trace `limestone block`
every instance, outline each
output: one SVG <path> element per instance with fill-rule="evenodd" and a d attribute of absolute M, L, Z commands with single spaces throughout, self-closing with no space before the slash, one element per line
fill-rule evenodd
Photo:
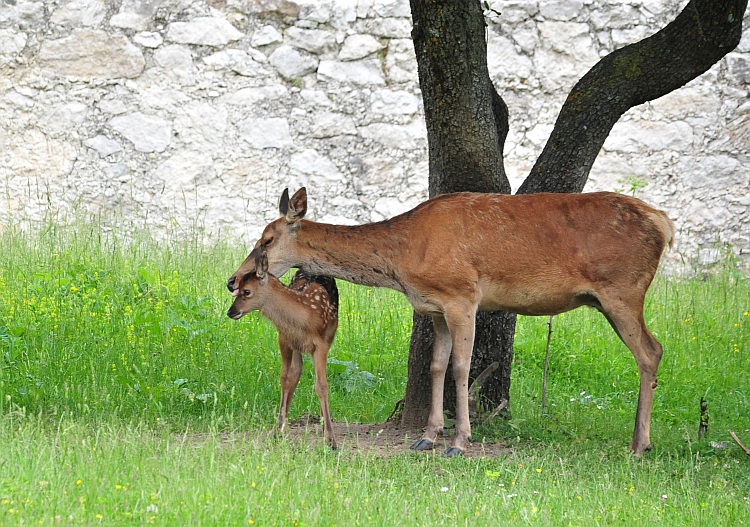
<path fill-rule="evenodd" d="M 334 34 L 329 31 L 313 29 L 304 29 L 293 26 L 287 29 L 284 33 L 284 43 L 295 48 L 302 49 L 316 55 L 323 54 L 333 49 L 336 45 L 336 40 Z"/>
<path fill-rule="evenodd" d="M 373 113 L 387 115 L 416 115 L 420 107 L 420 99 L 416 94 L 403 90 L 380 89 L 373 92 L 372 99 L 372 103 L 370 109 Z"/>
<path fill-rule="evenodd" d="M 376 37 L 391 38 L 411 38 L 412 22 L 410 18 L 381 18 L 377 19 L 367 19 L 357 26 L 358 33 L 369 33 Z"/>
<path fill-rule="evenodd" d="M 122 151 L 120 143 L 103 135 L 100 134 L 96 136 L 86 140 L 84 144 L 98 153 L 100 157 L 106 157 L 112 154 Z"/>
<path fill-rule="evenodd" d="M 269 62 L 283 78 L 290 81 L 304 76 L 315 71 L 318 67 L 318 60 L 313 56 L 307 53 L 286 45 L 282 45 L 273 52 L 269 57 Z"/>
<path fill-rule="evenodd" d="M 269 25 L 265 25 L 254 32 L 251 41 L 251 45 L 255 47 L 259 47 L 282 42 L 283 38 L 282 34 L 273 26 Z"/>
<path fill-rule="evenodd" d="M 321 61 L 318 68 L 318 79 L 325 82 L 330 81 L 336 81 L 360 86 L 371 85 L 384 85 L 385 83 L 381 66 L 380 61 L 376 59 L 364 59 L 364 60 L 349 62 L 326 60 Z"/>
<path fill-rule="evenodd" d="M 114 15 L 110 18 L 109 22 L 112 27 L 123 29 L 128 29 L 138 31 L 144 31 L 148 29 L 151 18 L 146 14 L 131 12 L 122 12 Z"/>
<path fill-rule="evenodd" d="M 532 0 L 496 0 L 490 3 L 490 9 L 502 13 L 499 17 L 490 12 L 487 18 L 492 22 L 513 27 L 515 27 L 519 24 L 531 19 L 539 13 L 539 2 Z"/>
<path fill-rule="evenodd" d="M 253 148 L 257 149 L 274 148 L 287 148 L 293 146 L 293 141 L 290 133 L 289 124 L 287 120 L 283 118 L 249 118 L 244 120 L 240 125 L 240 137 Z"/>
<path fill-rule="evenodd" d="M 68 141 L 63 138 L 52 138 L 38 129 L 28 129 L 10 137 L 4 143 L 4 151 L 8 172 L 16 177 L 27 177 L 35 180 L 40 177 L 52 180 L 62 180 L 72 171 L 77 155 L 76 148 Z"/>
<path fill-rule="evenodd" d="M 167 198 L 176 196 L 179 200 L 184 197 L 184 192 L 193 189 L 202 182 L 213 179 L 214 169 L 212 165 L 212 159 L 204 153 L 191 150 L 185 150 L 175 154 L 159 165 L 154 174 L 164 184 L 164 193 Z"/>
<path fill-rule="evenodd" d="M 693 128 L 684 121 L 667 122 L 627 121 L 621 121 L 614 126 L 603 147 L 606 151 L 613 151 L 635 153 L 645 150 L 650 151 L 668 150 L 680 152 L 689 151 L 693 145 Z"/>
<path fill-rule="evenodd" d="M 543 42 L 542 45 L 560 54 L 568 55 L 579 61 L 585 62 L 592 65 L 599 60 L 588 25 L 583 23 L 559 22 L 540 22 L 538 26 L 541 38 Z"/>
<path fill-rule="evenodd" d="M 115 35 L 99 30 L 76 30 L 69 36 L 54 40 L 44 40 L 37 57 L 37 62 L 40 67 L 52 73 L 81 80 L 131 78 L 137 77 L 144 70 L 145 62 L 142 52 L 123 35 Z"/>
<path fill-rule="evenodd" d="M 325 24 L 331 21 L 332 16 L 333 2 L 332 0 L 294 0 L 299 6 L 298 20 L 301 20 L 313 22 L 317 24 Z"/>
<path fill-rule="evenodd" d="M 71 0 L 53 10 L 50 19 L 50 23 L 68 27 L 90 27 L 97 26 L 102 22 L 106 15 L 106 4 L 100 0 Z"/>
<path fill-rule="evenodd" d="M 0 24 L 9 26 L 16 25 L 21 29 L 24 30 L 43 23 L 45 15 L 45 3 L 41 1 L 18 0 L 14 2 L 4 2 L 0 3 Z"/>
<path fill-rule="evenodd" d="M 151 48 L 158 48 L 163 42 L 163 37 L 159 33 L 151 32 L 142 32 L 137 34 L 133 37 L 133 41 L 138 44 L 144 47 Z"/>
<path fill-rule="evenodd" d="M 245 35 L 236 29 L 232 24 L 223 18 L 213 17 L 198 17 L 187 22 L 174 22 L 168 25 L 166 37 L 167 39 L 177 43 L 221 47 L 226 45 L 230 42 L 238 40 Z"/>
<path fill-rule="evenodd" d="M 138 151 L 145 152 L 163 152 L 169 145 L 171 141 L 172 130 L 169 122 L 157 116 L 136 112 L 134 113 L 114 117 L 108 122 L 109 126 L 131 142 Z"/>
<path fill-rule="evenodd" d="M 357 20 L 357 2 L 353 1 L 337 1 L 333 3 L 331 13 L 331 18 L 328 23 L 335 29 L 341 31 L 350 31 L 353 23 Z"/>
<path fill-rule="evenodd" d="M 376 16 L 385 18 L 394 17 L 402 17 L 411 18 L 411 12 L 410 5 L 408 0 L 375 0 L 372 4 L 372 10 Z"/>
<path fill-rule="evenodd" d="M 27 35 L 23 32 L 7 28 L 3 29 L 0 29 L 0 65 L 9 64 L 14 63 L 19 54 L 24 48 L 27 42 Z"/>
<path fill-rule="evenodd" d="M 69 133 L 85 121 L 88 111 L 87 105 L 79 102 L 71 101 L 47 109 L 41 121 L 44 125 L 45 130 L 49 132 L 64 132 Z"/>
<path fill-rule="evenodd" d="M 329 180 L 342 180 L 342 175 L 334 163 L 327 157 L 312 149 L 307 149 L 302 152 L 293 154 L 289 159 L 289 170 L 308 176 L 319 176 Z"/>
<path fill-rule="evenodd" d="M 357 128 L 353 118 L 343 113 L 326 111 L 314 111 L 311 119 L 312 123 L 309 133 L 311 137 L 320 138 L 325 138 L 336 137 L 342 135 L 357 135 Z"/>
<path fill-rule="evenodd" d="M 228 49 L 219 51 L 208 56 L 203 59 L 204 64 L 213 70 L 227 70 L 232 71 L 244 77 L 263 77 L 269 75 L 269 71 L 263 65 L 252 58 L 248 53 L 243 50 L 233 49 Z"/>
<path fill-rule="evenodd" d="M 568 21 L 576 19 L 583 11 L 583 0 L 550 0 L 539 2 L 539 10 L 540 14 L 544 19 L 551 20 L 555 20 Z"/>
<path fill-rule="evenodd" d="M 170 78 L 181 82 L 185 84 L 190 84 L 194 82 L 193 62 L 192 55 L 190 48 L 186 46 L 173 44 L 161 47 L 156 50 L 153 55 L 154 63 L 162 69 Z"/>
<path fill-rule="evenodd" d="M 227 5 L 249 15 L 257 15 L 260 20 L 270 16 L 280 15 L 294 19 L 299 18 L 301 0 L 256 0 L 248 2 L 247 0 L 228 0 Z"/>
<path fill-rule="evenodd" d="M 426 141 L 426 129 L 424 123 L 420 120 L 416 120 L 411 123 L 406 125 L 397 125 L 386 123 L 376 123 L 366 126 L 360 127 L 360 132 L 363 137 L 373 140 L 388 148 L 397 149 L 414 149 L 421 145 L 421 141 Z"/>
<path fill-rule="evenodd" d="M 726 57 L 726 61 L 729 77 L 734 84 L 738 85 L 750 85 L 750 56 L 731 53 Z"/>
<path fill-rule="evenodd" d="M 187 145 L 192 151 L 202 151 L 212 156 L 223 144 L 229 122 L 227 109 L 223 106 L 204 101 L 197 101 L 186 104 L 180 113 L 175 119 L 173 125 L 174 129 L 178 134 L 181 142 Z"/>
<path fill-rule="evenodd" d="M 539 43 L 539 39 L 536 27 L 536 25 L 530 22 L 518 24 L 511 33 L 510 38 L 518 45 L 522 52 L 530 55 L 534 53 L 534 51 Z"/>
<path fill-rule="evenodd" d="M 323 91 L 310 89 L 304 89 L 300 91 L 300 96 L 304 102 L 315 108 L 328 108 L 334 106 L 330 96 Z"/>
<path fill-rule="evenodd" d="M 488 39 L 488 57 L 487 59 L 490 76 L 498 75 L 504 78 L 507 83 L 508 78 L 524 79 L 528 79 L 534 75 L 534 66 L 531 59 L 527 56 L 518 52 L 510 38 L 504 36 L 491 33 Z"/>
<path fill-rule="evenodd" d="M 605 31 L 633 27 L 642 23 L 644 18 L 641 14 L 636 6 L 621 3 L 616 8 L 604 9 L 592 9 L 589 14 L 591 23 L 597 31 Z"/>
<path fill-rule="evenodd" d="M 388 81 L 396 83 L 413 83 L 418 77 L 416 57 L 411 39 L 391 39 L 388 43 L 388 50 L 385 61 Z"/>
<path fill-rule="evenodd" d="M 725 155 L 702 155 L 699 161 L 700 170 L 695 169 L 696 159 L 683 156 L 678 160 L 676 170 L 685 184 L 696 189 L 717 188 L 724 188 L 746 184 L 747 178 L 747 172 L 738 159 Z"/>
<path fill-rule="evenodd" d="M 337 58 L 342 61 L 350 61 L 362 59 L 385 48 L 385 45 L 371 35 L 355 34 L 346 37 Z"/>

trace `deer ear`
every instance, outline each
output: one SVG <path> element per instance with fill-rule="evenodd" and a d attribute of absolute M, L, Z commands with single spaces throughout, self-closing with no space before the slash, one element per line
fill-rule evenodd
<path fill-rule="evenodd" d="M 287 214 L 289 207 L 289 193 L 288 188 L 285 188 L 281 196 L 279 204 L 279 211 L 281 216 L 285 216 Z"/>
<path fill-rule="evenodd" d="M 288 209 L 285 214 L 287 223 L 292 224 L 297 222 L 305 216 L 307 209 L 307 201 L 306 188 L 302 187 L 293 195 L 288 204 Z"/>
<path fill-rule="evenodd" d="M 261 285 L 265 285 L 268 280 L 268 258 L 266 250 L 261 250 L 256 258 L 256 275 L 260 281 Z"/>

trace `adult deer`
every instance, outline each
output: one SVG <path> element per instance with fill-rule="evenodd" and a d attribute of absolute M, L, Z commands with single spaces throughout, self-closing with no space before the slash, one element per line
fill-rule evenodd
<path fill-rule="evenodd" d="M 453 353 L 453 372 L 456 384 L 456 417 L 454 442 L 444 455 L 460 455 L 470 440 L 468 377 L 474 338 L 475 315 L 478 310 L 503 310 L 525 315 L 554 315 L 585 305 L 599 309 L 634 356 L 640 373 L 640 389 L 631 449 L 637 455 L 650 448 L 650 416 L 662 348 L 646 327 L 643 317 L 644 298 L 666 247 L 672 244 L 674 228 L 667 215 L 632 197 L 611 193 L 507 195 L 470 193 L 440 195 L 399 216 L 377 223 L 354 226 L 328 225 L 303 219 L 307 211 L 307 191 L 302 187 L 290 200 L 288 190 L 283 191 L 279 206 L 281 217 L 267 225 L 251 253 L 227 284 L 233 292 L 240 277 L 254 269 L 256 253 L 267 251 L 270 273 L 279 276 L 293 267 L 366 285 L 388 287 L 404 293 L 417 312 L 432 315 L 435 332 L 431 369 L 432 390 L 430 415 L 422 438 L 411 447 L 416 450 L 431 449 L 443 428 L 443 385 L 449 358 Z"/>
<path fill-rule="evenodd" d="M 242 275 L 232 295 L 236 298 L 226 315 L 236 320 L 248 313 L 257 310 L 274 324 L 278 331 L 278 340 L 282 358 L 281 387 L 281 401 L 276 431 L 283 432 L 287 421 L 288 411 L 302 372 L 302 353 L 312 354 L 315 373 L 315 390 L 320 402 L 325 441 L 333 449 L 337 448 L 329 406 L 326 367 L 328 352 L 334 339 L 338 324 L 338 290 L 334 279 L 326 276 L 310 276 L 299 270 L 294 276 L 288 288 L 276 278 L 268 274 L 268 259 L 266 251 L 256 251 L 254 269 Z"/>

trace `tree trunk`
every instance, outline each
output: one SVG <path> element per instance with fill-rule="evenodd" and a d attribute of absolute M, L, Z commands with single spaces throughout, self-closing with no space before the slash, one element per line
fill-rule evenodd
<path fill-rule="evenodd" d="M 479 0 L 424 1 L 412 0 L 411 5 L 414 28 L 412 34 L 416 52 L 428 134 L 430 176 L 429 189 L 431 197 L 443 193 L 466 191 L 510 193 L 510 186 L 504 171 L 502 151 L 508 129 L 508 112 L 505 103 L 492 86 L 487 68 L 484 18 Z M 515 315 L 504 313 L 481 313 L 477 316 L 476 335 L 470 378 L 474 379 L 493 362 L 499 361 L 501 365 L 492 378 L 484 384 L 482 395 L 484 404 L 494 407 L 509 396 L 512 338 L 515 328 Z M 432 354 L 433 330 L 431 317 L 415 314 L 409 354 L 409 369 L 402 423 L 419 427 L 426 422 L 430 407 L 430 362 Z M 445 409 L 451 411 L 455 410 L 455 385 L 449 368 L 445 388 Z"/>

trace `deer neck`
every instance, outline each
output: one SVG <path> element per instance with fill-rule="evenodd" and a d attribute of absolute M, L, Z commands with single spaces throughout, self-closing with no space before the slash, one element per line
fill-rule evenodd
<path fill-rule="evenodd" d="M 277 279 L 273 277 L 269 277 L 269 282 L 264 288 L 264 296 L 263 301 L 259 310 L 262 316 L 272 322 L 279 332 L 289 335 L 296 335 L 300 326 L 300 321 L 304 320 L 307 314 L 304 307 L 299 300 L 298 294 L 290 290 Z"/>
<path fill-rule="evenodd" d="M 404 241 L 408 236 L 396 229 L 388 221 L 377 223 L 354 226 L 336 225 L 306 222 L 297 235 L 301 255 L 299 267 L 308 273 L 327 275 L 361 285 L 385 287 L 405 292 L 397 272 L 395 262 L 403 252 Z"/>

